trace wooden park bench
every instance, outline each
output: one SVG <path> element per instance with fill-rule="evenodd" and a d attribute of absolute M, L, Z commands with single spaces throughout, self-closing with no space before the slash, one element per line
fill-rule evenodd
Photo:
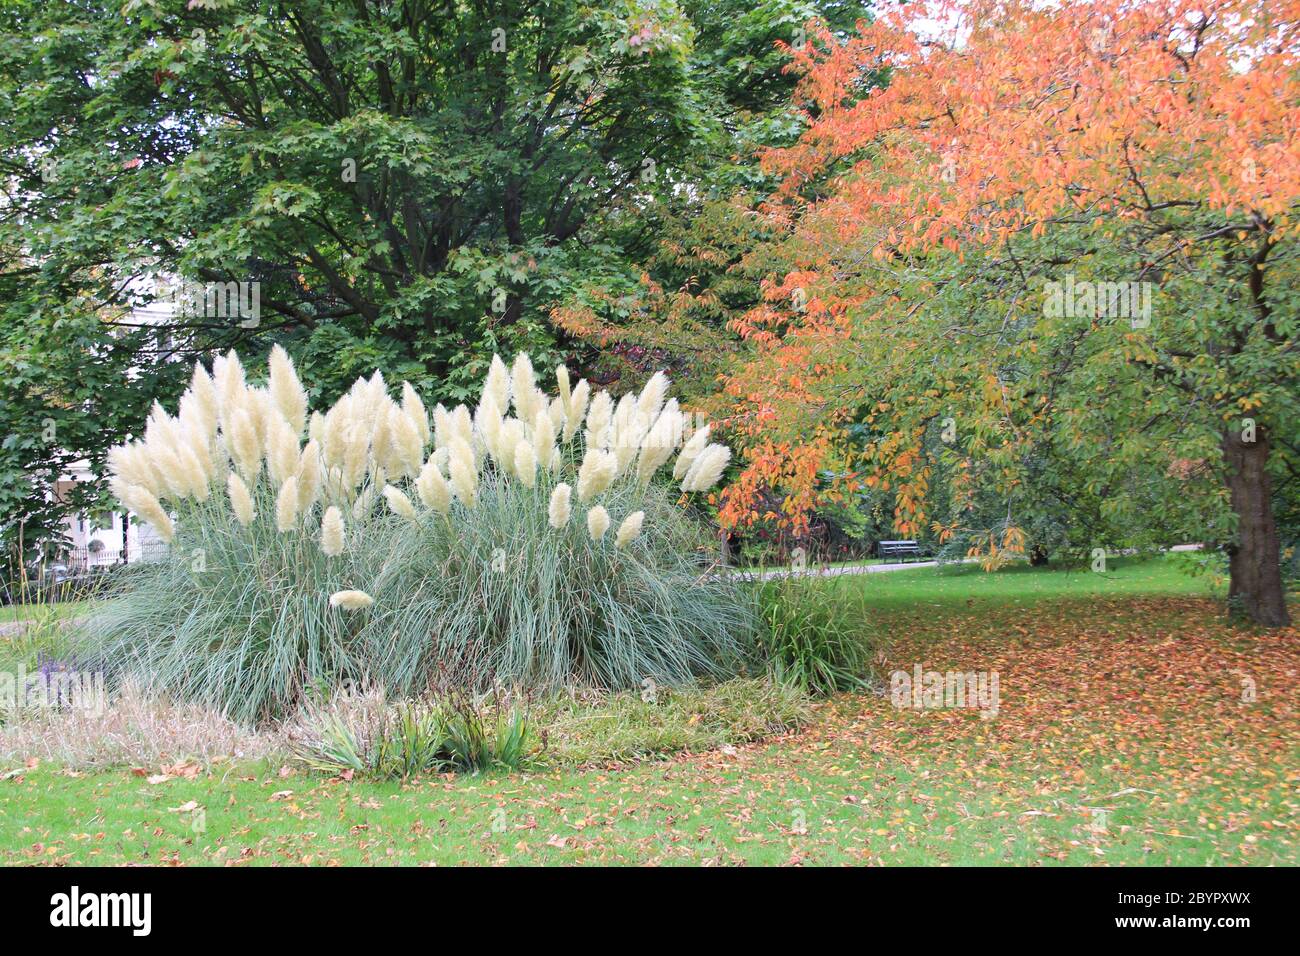
<path fill-rule="evenodd" d="M 907 557 L 921 557 L 920 548 L 915 540 L 882 540 L 877 542 L 877 556 L 882 559 L 901 558 L 905 561 Z"/>

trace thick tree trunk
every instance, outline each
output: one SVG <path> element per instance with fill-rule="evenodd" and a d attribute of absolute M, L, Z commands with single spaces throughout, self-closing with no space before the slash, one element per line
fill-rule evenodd
<path fill-rule="evenodd" d="M 1267 470 L 1270 443 L 1263 428 L 1255 430 L 1254 441 L 1243 441 L 1241 431 L 1230 430 L 1224 434 L 1222 443 L 1232 507 L 1238 518 L 1236 542 L 1228 548 L 1230 559 L 1230 608 L 1267 627 L 1282 627 L 1290 624 L 1280 566 L 1280 544 L 1272 510 L 1271 480 Z"/>

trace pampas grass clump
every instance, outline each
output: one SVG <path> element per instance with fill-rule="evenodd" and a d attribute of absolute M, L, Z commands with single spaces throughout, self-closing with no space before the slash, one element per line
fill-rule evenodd
<path fill-rule="evenodd" d="M 130 574 L 123 595 L 102 605 L 85 625 L 84 660 L 178 700 L 198 702 L 240 719 L 263 720 L 290 712 L 315 688 L 333 689 L 347 679 L 374 679 L 398 693 L 421 690 L 438 673 L 476 689 L 494 681 L 544 688 L 581 684 L 614 689 L 734 672 L 752 633 L 752 611 L 731 584 L 701 574 L 697 535 L 675 499 L 713 487 L 731 457 L 727 447 L 708 441 L 708 428 L 691 433 L 662 373 L 618 401 L 557 369 L 555 397 L 542 391 L 526 354 L 508 366 L 494 355 L 477 407 L 427 408 L 414 388 L 404 382 L 398 403 L 379 373 L 357 383 L 327 411 L 312 413 L 288 355 L 275 348 L 266 386 L 253 386 L 234 352 L 196 371 L 174 417 L 155 405 L 142 438 L 113 449 L 109 458 L 114 494 L 171 545 L 168 559 Z M 671 469 L 677 491 L 658 477 Z"/>

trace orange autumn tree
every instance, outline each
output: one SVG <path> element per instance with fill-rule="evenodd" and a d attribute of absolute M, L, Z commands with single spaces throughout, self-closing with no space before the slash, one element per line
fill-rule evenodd
<path fill-rule="evenodd" d="M 1084 2 L 1057 8 L 1034 2 L 973 2 L 894 7 L 843 43 L 826 34 L 792 54 L 809 128 L 796 144 L 765 156 L 783 185 L 764 213 L 780 229 L 781 268 L 764 281 L 764 302 L 732 323 L 752 351 L 726 378 L 746 467 L 725 494 L 724 521 L 753 522 L 762 490 L 781 487 L 795 523 L 822 497 L 867 484 L 892 495 L 897 530 L 913 533 L 933 523 L 934 483 L 941 473 L 951 507 L 938 535 L 968 532 L 987 549 L 1019 548 L 1024 533 L 1015 512 L 1032 514 L 1046 492 L 1136 543 L 1183 534 L 1223 544 L 1229 553 L 1232 606 L 1265 625 L 1288 624 L 1273 503 L 1275 475 L 1295 464 L 1300 435 L 1296 213 L 1300 190 L 1300 2 Z M 961 524 L 978 500 L 1007 502 L 1001 524 Z"/>

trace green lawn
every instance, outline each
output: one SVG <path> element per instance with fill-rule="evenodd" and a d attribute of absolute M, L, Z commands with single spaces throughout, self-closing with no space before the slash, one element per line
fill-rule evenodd
<path fill-rule="evenodd" d="M 271 766 L 228 766 L 154 783 L 128 770 L 71 775 L 52 767 L 14 767 L 0 785 L 0 860 L 9 863 L 473 863 L 1296 864 L 1299 727 L 1293 685 L 1300 659 L 1298 632 L 1263 634 L 1227 626 L 1200 579 L 1186 578 L 1167 559 L 1122 565 L 1106 575 L 1018 569 L 988 575 L 970 567 L 943 573 L 923 569 L 845 578 L 833 585 L 862 589 L 865 628 L 891 636 L 888 668 L 997 669 L 1002 680 L 1000 713 L 986 721 L 970 710 L 898 711 L 881 695 L 843 696 L 821 705 L 813 726 L 787 738 L 627 767 L 425 779 L 406 784 L 329 780 Z M 1246 677 L 1255 683 L 1252 700 L 1241 692 Z"/>
<path fill-rule="evenodd" d="M 47 604 L 17 604 L 0 606 L 0 624 L 36 618 L 52 613 L 56 618 L 65 619 L 81 616 L 86 610 L 90 602 L 82 600 L 74 600 Z"/>

